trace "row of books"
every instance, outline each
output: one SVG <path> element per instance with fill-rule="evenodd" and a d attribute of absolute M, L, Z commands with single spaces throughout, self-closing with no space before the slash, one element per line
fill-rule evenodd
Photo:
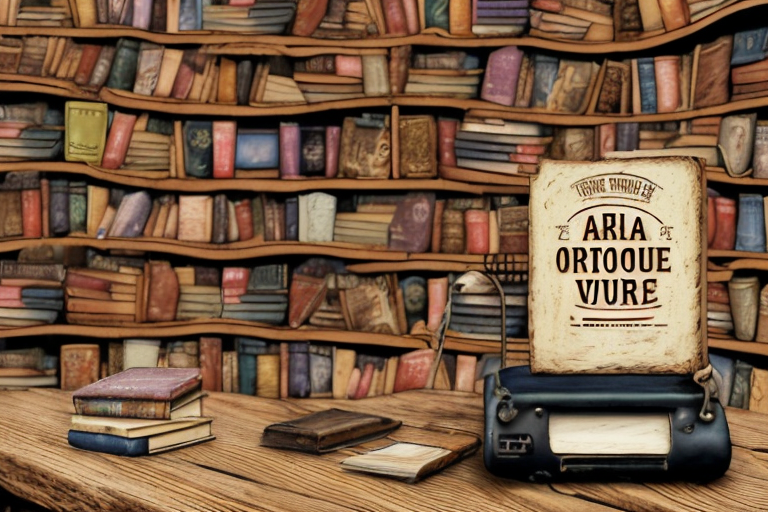
<path fill-rule="evenodd" d="M 722 405 L 763 413 L 768 413 L 768 403 L 765 399 L 765 392 L 768 387 L 768 370 L 754 366 L 748 362 L 717 354 L 709 353 L 709 359 L 714 369 L 713 376 L 718 386 L 719 400 Z"/>
<path fill-rule="evenodd" d="M 727 338 L 732 336 L 741 341 L 754 341 L 768 343 L 768 286 L 762 286 L 759 277 L 752 275 L 739 275 L 733 277 L 726 283 L 709 283 L 707 316 L 709 336 L 720 338 Z"/>
<path fill-rule="evenodd" d="M 0 350 L 0 388 L 9 389 L 28 387 L 57 386 L 59 383 L 58 378 L 59 360 L 57 356 L 46 354 L 43 348 L 39 347 L 20 349 Z"/>
<path fill-rule="evenodd" d="M 158 453 L 214 439 L 212 432 L 212 418 L 202 416 L 204 394 L 201 390 L 201 377 L 199 369 L 133 368 L 81 388 L 73 393 L 74 413 L 67 439 L 71 446 L 86 450 L 128 456 L 139 456 Z"/>
<path fill-rule="evenodd" d="M 752 252 L 764 252 L 768 250 L 766 246 L 765 198 L 759 194 L 739 194 L 738 200 L 723 196 L 710 189 L 708 200 L 709 205 L 708 226 L 708 247 L 717 250 L 732 250 Z"/>
<path fill-rule="evenodd" d="M 481 393 L 483 377 L 499 369 L 500 358 L 499 354 L 485 354 L 479 357 L 473 354 L 443 353 L 437 362 L 434 349 L 421 349 L 390 356 L 367 352 L 353 346 L 296 342 L 280 343 L 245 337 L 236 337 L 232 340 L 209 336 L 192 341 L 163 341 L 155 339 L 129 339 L 109 343 L 105 360 L 99 359 L 100 345 L 92 344 L 62 345 L 62 389 L 74 391 L 97 381 L 133 368 L 180 368 L 201 370 L 201 390 L 230 392 L 269 398 L 316 398 L 359 399 L 432 386 L 436 389 Z M 0 354 L 0 374 L 6 360 L 10 363 L 21 358 L 32 361 L 43 349 L 21 349 Z M 527 364 L 527 352 L 516 352 L 508 354 L 508 364 Z"/>
<path fill-rule="evenodd" d="M 26 262 L 3 261 L 0 265 L 0 297 L 22 296 L 29 285 L 40 287 L 47 295 L 58 294 L 56 305 L 66 311 L 66 322 L 79 325 L 129 325 L 146 322 L 165 322 L 206 318 L 227 318 L 271 325 L 287 325 L 294 329 L 306 325 L 317 328 L 400 335 L 411 333 L 430 335 L 440 329 L 449 296 L 453 297 L 450 322 L 447 326 L 449 335 L 467 340 L 499 341 L 501 304 L 496 291 L 470 274 L 463 278 L 460 291 L 451 292 L 451 285 L 459 276 L 425 278 L 418 275 L 399 277 L 393 274 L 370 275 L 349 273 L 342 261 L 323 258 L 311 258 L 290 270 L 286 264 L 271 264 L 248 267 L 173 266 L 168 262 L 125 256 L 102 255 L 89 250 L 83 258 L 88 265 Z M 505 284 L 506 300 L 506 332 L 508 337 L 525 337 L 527 330 L 527 265 L 521 264 L 510 270 L 523 279 Z M 21 327 L 52 323 L 58 318 L 58 311 L 41 310 L 54 299 L 8 299 L 2 303 L 14 307 L 0 308 L 0 326 Z"/>
<path fill-rule="evenodd" d="M 291 241 L 314 243 L 339 242 L 407 252 L 436 252 L 459 254 L 527 253 L 528 209 L 513 196 L 450 197 L 437 199 L 435 193 L 420 193 L 377 195 L 335 195 L 319 192 L 286 197 L 261 195 L 251 197 L 216 195 L 152 195 L 145 190 L 134 191 L 116 187 L 111 188 L 63 179 L 35 178 L 34 173 L 25 173 L 23 182 L 10 174 L 0 188 L 0 238 L 32 238 L 80 235 L 98 238 L 166 238 L 189 242 L 213 243 Z"/>

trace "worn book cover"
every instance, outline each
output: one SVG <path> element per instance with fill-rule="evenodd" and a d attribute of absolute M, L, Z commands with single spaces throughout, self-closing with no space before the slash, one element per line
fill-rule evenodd
<path fill-rule="evenodd" d="M 264 430 L 261 441 L 262 446 L 300 451 L 317 454 L 324 453 L 378 439 L 385 436 L 400 426 L 402 422 L 384 417 L 336 409 L 329 409 L 293 420 L 268 426 Z"/>
<path fill-rule="evenodd" d="M 702 289 L 706 275 L 703 243 L 706 227 L 700 222 L 706 203 L 702 162 L 693 158 L 675 157 L 584 163 L 543 161 L 538 175 L 531 176 L 530 225 L 530 290 L 528 327 L 531 347 L 531 365 L 533 372 L 636 373 L 694 373 L 706 362 L 706 347 L 703 336 L 706 306 Z"/>

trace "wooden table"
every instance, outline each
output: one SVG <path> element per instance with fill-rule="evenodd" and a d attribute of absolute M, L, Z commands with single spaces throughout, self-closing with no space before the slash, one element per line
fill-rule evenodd
<path fill-rule="evenodd" d="M 69 393 L 54 390 L 0 391 L 0 484 L 12 493 L 53 510 L 103 511 L 110 510 L 151 511 L 353 511 L 473 511 L 482 512 L 539 511 L 680 510 L 725 511 L 768 509 L 768 437 L 768 416 L 732 409 L 728 413 L 735 453 L 730 469 L 724 478 L 705 486 L 690 484 L 532 484 L 495 478 L 484 470 L 481 452 L 415 485 L 341 471 L 338 463 L 349 451 L 319 456 L 261 448 L 257 445 L 264 426 L 331 406 L 397 417 L 408 427 L 453 429 L 480 434 L 482 429 L 482 399 L 477 395 L 452 392 L 418 391 L 357 401 L 307 400 L 280 401 L 213 392 L 205 404 L 206 414 L 213 416 L 216 441 L 164 454 L 134 459 L 75 450 L 67 445 L 66 436 L 73 409 Z"/>

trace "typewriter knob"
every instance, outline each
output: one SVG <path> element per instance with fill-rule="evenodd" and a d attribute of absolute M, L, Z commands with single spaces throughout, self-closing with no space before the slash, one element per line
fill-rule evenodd
<path fill-rule="evenodd" d="M 497 416 L 499 420 L 503 423 L 508 423 L 512 421 L 518 414 L 518 410 L 512 405 L 511 401 L 503 401 L 498 404 L 497 410 Z"/>

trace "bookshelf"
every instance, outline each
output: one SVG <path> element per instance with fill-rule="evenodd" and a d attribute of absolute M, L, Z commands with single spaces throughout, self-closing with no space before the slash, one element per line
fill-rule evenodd
<path fill-rule="evenodd" d="M 488 51 L 510 45 L 601 62 L 604 55 L 632 56 L 656 52 L 675 53 L 664 45 L 695 42 L 698 31 L 725 28 L 730 17 L 760 9 L 768 0 L 745 0 L 728 4 L 700 20 L 679 29 L 634 40 L 602 42 L 569 41 L 531 37 L 461 37 L 444 32 L 395 37 L 385 36 L 343 41 L 285 35 L 257 35 L 200 31 L 171 33 L 152 32 L 121 26 L 77 27 L 0 27 L 0 35 L 11 37 L 46 36 L 110 42 L 126 38 L 179 47 L 186 45 L 215 45 L 209 54 L 234 57 L 279 55 L 297 59 L 332 54 L 356 56 L 389 52 L 400 46 L 426 47 L 436 50 L 461 48 Z M 370 110 L 392 112 L 394 107 L 414 112 L 439 113 L 543 124 L 554 127 L 592 127 L 620 123 L 662 123 L 718 116 L 768 107 L 768 95 L 699 108 L 663 113 L 632 114 L 560 113 L 538 108 L 508 107 L 479 99 L 461 99 L 442 96 L 393 94 L 345 100 L 298 104 L 271 103 L 240 105 L 205 103 L 138 95 L 131 92 L 103 87 L 96 91 L 87 91 L 66 79 L 1 73 L 0 91 L 106 103 L 112 108 L 184 117 L 193 116 L 239 120 L 273 116 L 293 116 L 339 111 L 361 113 Z M 121 186 L 180 193 L 210 193 L 222 191 L 245 191 L 284 194 L 317 191 L 427 191 L 487 195 L 526 195 L 529 179 L 524 175 L 500 175 L 440 164 L 436 179 L 359 179 L 325 178 L 296 180 L 243 178 L 227 179 L 177 179 L 162 171 L 111 170 L 81 163 L 50 161 L 0 163 L 0 173 L 39 171 L 52 175 L 75 175 Z M 281 242 L 233 242 L 220 245 L 153 238 L 109 238 L 101 240 L 79 235 L 45 239 L 1 239 L 0 252 L 9 253 L 37 245 L 87 247 L 103 251 L 144 251 L 160 255 L 187 256 L 222 264 L 227 262 L 293 256 L 328 256 L 348 260 L 348 270 L 362 274 L 393 272 L 461 272 L 484 269 L 486 258 L 481 255 L 425 253 L 415 254 L 356 246 L 339 242 L 321 243 Z M 0 334 L 9 338 L 62 334 L 96 338 L 169 337 L 211 334 L 256 336 L 275 341 L 303 341 L 414 349 L 433 347 L 435 339 L 427 335 L 391 335 L 307 328 L 291 329 L 223 319 L 210 319 L 120 326 L 48 325 L 3 330 Z M 748 260 L 768 260 L 768 255 L 730 251 L 709 251 L 709 257 L 735 260 L 716 276 L 720 280 L 730 271 L 750 267 Z M 445 349 L 476 354 L 497 352 L 498 343 L 448 337 Z M 768 179 L 732 178 L 720 168 L 710 167 L 706 175 L 711 182 L 748 187 L 768 185 Z M 710 347 L 768 356 L 761 345 L 724 339 L 711 339 Z M 511 350 L 526 351 L 528 340 L 511 338 Z M 514 255 L 514 262 L 527 265 L 527 255 Z M 595 86 L 587 91 L 590 98 L 601 92 Z"/>

